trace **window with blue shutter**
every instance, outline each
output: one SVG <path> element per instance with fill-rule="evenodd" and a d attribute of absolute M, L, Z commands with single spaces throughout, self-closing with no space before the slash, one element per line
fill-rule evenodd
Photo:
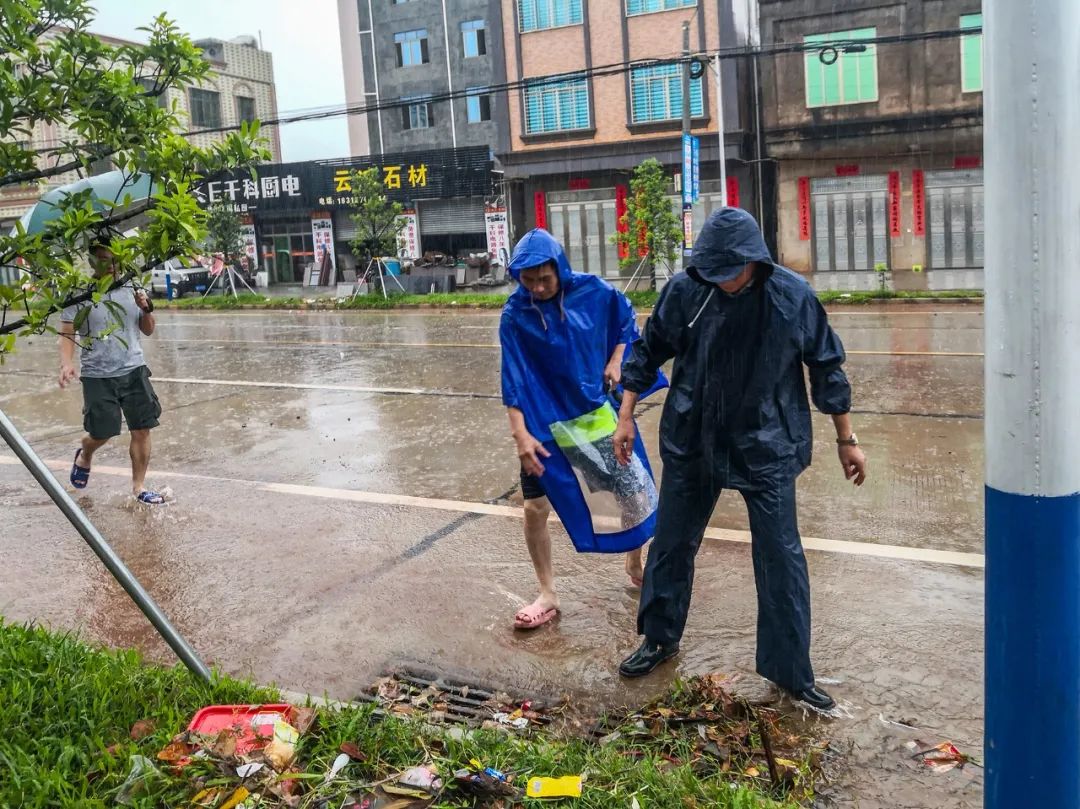
<path fill-rule="evenodd" d="M 697 5 L 697 0 L 626 0 L 626 12 L 627 16 L 670 10 Z"/>
<path fill-rule="evenodd" d="M 638 68 L 631 71 L 631 100 L 632 122 L 638 123 L 673 120 L 681 117 L 683 103 L 681 65 L 671 64 Z M 691 79 L 690 92 L 690 104 L 692 117 L 704 116 L 702 78 Z"/>
<path fill-rule="evenodd" d="M 583 0 L 517 0 L 518 4 L 520 32 L 527 32 L 579 24 L 583 23 Z"/>
<path fill-rule="evenodd" d="M 553 132 L 590 129 L 589 98 L 587 81 L 583 76 L 559 81 L 541 80 L 527 83 L 524 90 L 526 117 L 526 134 L 539 134 Z"/>

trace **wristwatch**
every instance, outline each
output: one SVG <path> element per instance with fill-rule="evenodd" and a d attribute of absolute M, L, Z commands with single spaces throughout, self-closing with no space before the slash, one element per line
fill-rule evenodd
<path fill-rule="evenodd" d="M 838 445 L 843 446 L 858 446 L 859 442 L 855 433 L 853 432 L 849 438 L 845 439 L 837 438 L 836 441 Z"/>

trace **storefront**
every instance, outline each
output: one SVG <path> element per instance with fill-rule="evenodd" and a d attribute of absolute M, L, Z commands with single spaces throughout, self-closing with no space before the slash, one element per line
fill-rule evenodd
<path fill-rule="evenodd" d="M 492 163 L 486 146 L 350 159 L 258 166 L 255 179 L 241 171 L 208 182 L 198 195 L 204 205 L 225 204 L 241 216 L 245 224 L 246 253 L 255 270 L 265 272 L 270 284 L 328 285 L 343 280 L 358 269 L 349 242 L 357 233 L 352 217 L 356 204 L 349 181 L 350 171 L 377 168 L 386 197 L 403 205 L 403 227 L 399 239 L 399 257 L 415 259 L 432 250 L 464 258 L 469 252 L 497 251 L 507 240 L 505 216 L 501 227 L 488 227 L 493 204 Z"/>
<path fill-rule="evenodd" d="M 810 276 L 814 285 L 822 289 L 849 290 L 875 290 L 883 284 L 900 290 L 979 289 L 983 286 L 984 245 L 983 178 L 980 155 L 940 155 L 929 166 L 922 160 L 876 159 L 839 164 L 816 161 L 785 161 L 779 171 L 779 261 Z"/>

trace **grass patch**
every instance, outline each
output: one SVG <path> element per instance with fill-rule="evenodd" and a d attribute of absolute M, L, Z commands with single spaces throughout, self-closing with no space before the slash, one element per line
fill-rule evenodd
<path fill-rule="evenodd" d="M 234 297 L 230 295 L 198 296 L 156 303 L 158 309 L 195 310 L 234 310 L 241 309 L 296 310 L 308 309 L 334 311 L 379 310 L 422 308 L 500 309 L 507 300 L 506 294 L 490 293 L 440 293 L 424 295 L 404 294 L 391 294 L 387 299 L 378 294 L 361 295 L 354 298 L 312 297 L 271 297 L 258 294 L 245 293 Z M 817 292 L 819 299 L 826 304 L 845 304 L 858 305 L 887 300 L 946 300 L 984 298 L 984 292 L 977 290 L 916 291 L 873 290 L 869 291 L 841 291 L 826 290 Z M 639 310 L 653 308 L 659 294 L 649 289 L 627 292 L 628 299 Z"/>
<path fill-rule="evenodd" d="M 619 731 L 602 744 L 571 736 L 519 736 L 492 729 L 460 733 L 391 715 L 376 720 L 373 706 L 321 712 L 313 729 L 301 737 L 297 750 L 298 781 L 302 783 L 300 807 L 341 806 L 349 795 L 363 794 L 363 787 L 420 764 L 434 764 L 444 779 L 473 759 L 513 775 L 520 785 L 527 776 L 587 775 L 583 796 L 557 804 L 582 809 L 627 809 L 635 799 L 643 809 L 757 809 L 801 806 L 812 797 L 812 759 L 819 747 L 803 745 L 801 764 L 793 762 L 786 794 L 771 793 L 767 774 L 756 772 L 739 758 L 702 755 L 708 744 L 729 750 L 729 737 L 744 735 L 739 748 L 752 757 L 760 742 L 752 723 L 700 726 L 664 719 L 702 699 L 684 684 L 664 704 L 624 718 Z M 155 762 L 160 769 L 134 806 L 187 806 L 200 787 L 224 786 L 220 804 L 239 780 L 221 760 L 199 759 L 175 775 L 155 756 L 186 725 L 198 708 L 211 704 L 276 702 L 278 695 L 272 690 L 222 677 L 204 686 L 181 668 L 148 667 L 135 652 L 94 650 L 69 635 L 0 623 L 0 768 L 0 806 L 39 807 L 111 807 L 136 754 Z M 321 783 L 344 742 L 357 746 L 364 760 L 352 762 L 335 781 L 325 786 Z M 416 803 L 441 808 L 484 805 L 449 789 L 433 803 Z M 129 732 L 142 719 L 153 723 L 148 736 L 134 741 Z M 252 804 L 265 807 L 286 805 L 266 797 Z M 783 751 L 784 734 L 776 729 L 770 734 Z"/>
<path fill-rule="evenodd" d="M 948 300 L 976 298 L 981 299 L 985 296 L 982 290 L 947 290 L 937 291 L 915 290 L 885 290 L 851 291 L 822 290 L 817 293 L 819 300 L 824 304 L 863 304 L 885 300 Z"/>

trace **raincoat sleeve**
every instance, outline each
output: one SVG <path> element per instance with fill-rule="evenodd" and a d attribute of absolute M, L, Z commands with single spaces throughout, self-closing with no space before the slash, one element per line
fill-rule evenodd
<path fill-rule="evenodd" d="M 647 321 L 642 336 L 634 341 L 622 371 L 622 385 L 626 389 L 639 394 L 644 394 L 656 385 L 660 367 L 676 354 L 676 342 L 672 329 L 680 322 L 677 309 L 669 294 L 673 287 L 669 282 L 662 291 L 652 314 Z"/>
<path fill-rule="evenodd" d="M 513 337 L 513 323 L 504 313 L 500 323 L 501 373 L 502 401 L 505 406 L 519 409 L 526 393 L 525 372 L 523 360 L 516 341 Z"/>
<path fill-rule="evenodd" d="M 851 405 L 851 391 L 850 384 L 842 367 L 846 357 L 842 343 L 829 324 L 826 313 L 817 297 L 810 293 L 804 308 L 802 336 L 803 340 L 803 360 L 809 370 L 811 397 L 816 408 L 827 416 L 848 413 Z"/>
<path fill-rule="evenodd" d="M 611 351 L 616 345 L 623 344 L 629 347 L 638 336 L 636 325 L 636 316 L 632 305 L 625 295 L 613 288 L 611 292 L 612 297 L 611 308 L 611 331 L 614 335 L 612 342 Z"/>

